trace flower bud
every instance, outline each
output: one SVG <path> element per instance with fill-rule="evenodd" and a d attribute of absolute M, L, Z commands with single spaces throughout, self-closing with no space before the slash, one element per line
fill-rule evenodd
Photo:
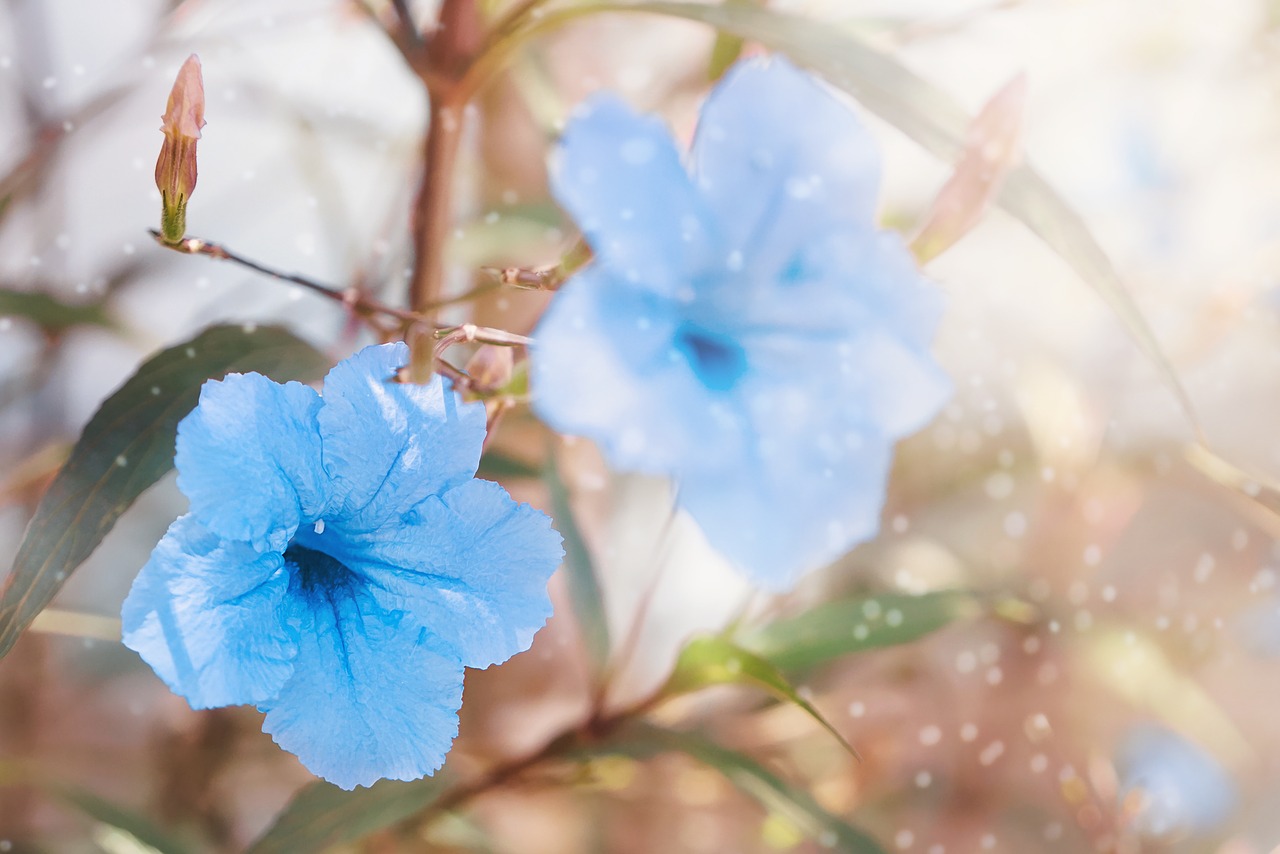
<path fill-rule="evenodd" d="M 156 183 L 162 197 L 161 233 L 166 242 L 175 244 L 182 240 L 186 229 L 185 219 L 186 205 L 195 187 L 197 178 L 196 144 L 201 136 L 200 130 L 205 124 L 204 115 L 205 101 L 200 62 L 194 53 L 182 65 L 169 96 L 161 127 L 165 137 L 155 170 Z"/>
<path fill-rule="evenodd" d="M 508 383 L 513 375 L 514 359 L 512 348 L 492 345 L 482 345 L 466 364 L 466 371 L 478 389 L 490 391 L 499 389 Z"/>

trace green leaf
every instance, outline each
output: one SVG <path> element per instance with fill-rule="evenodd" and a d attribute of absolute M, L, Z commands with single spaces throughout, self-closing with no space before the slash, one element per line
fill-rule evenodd
<path fill-rule="evenodd" d="M 760 627 L 739 639 L 742 646 L 766 658 L 784 671 L 809 668 L 847 654 L 912 642 L 958 619 L 974 617 L 983 611 L 982 605 L 974 594 L 961 591 L 940 591 L 917 595 L 890 593 L 872 597 L 847 599 L 822 604 L 807 612 Z"/>
<path fill-rule="evenodd" d="M 481 479 L 501 481 L 511 479 L 537 479 L 543 477 L 543 469 L 532 463 L 527 462 L 510 454 L 494 450 L 487 450 L 481 458 L 476 476 Z"/>
<path fill-rule="evenodd" d="M 724 32 L 718 32 L 711 53 L 708 70 L 708 76 L 711 81 L 718 81 L 741 56 L 745 43 L 744 38 Z M 723 0 L 727 5 L 756 3 L 758 0 Z"/>
<path fill-rule="evenodd" d="M 565 551 L 564 568 L 571 602 L 587 651 L 598 671 L 604 669 L 610 650 L 610 639 L 602 591 L 592 557 L 576 523 L 570 503 L 568 491 L 559 474 L 555 454 L 550 454 L 544 477 L 550 494 L 553 523 L 563 537 Z"/>
<path fill-rule="evenodd" d="M 705 636 L 693 639 L 682 651 L 664 693 L 675 694 L 687 693 L 718 684 L 746 684 L 762 688 L 785 702 L 790 702 L 806 712 L 857 759 L 857 752 L 811 703 L 802 697 L 774 664 L 721 636 Z"/>
<path fill-rule="evenodd" d="M 884 854 L 884 849 L 869 835 L 822 808 L 804 788 L 789 783 L 749 756 L 720 746 L 697 734 L 677 732 L 643 724 L 633 724 L 620 740 L 591 746 L 574 752 L 578 759 L 588 759 L 611 755 L 621 755 L 642 761 L 662 752 L 680 752 L 720 772 L 732 783 L 772 812 L 783 816 L 825 848 L 850 854 Z"/>
<path fill-rule="evenodd" d="M 588 2 L 543 15 L 516 38 L 507 39 L 500 47 L 509 54 L 524 38 L 555 28 L 566 21 L 601 12 L 637 12 L 666 15 L 706 23 L 725 33 L 755 41 L 789 56 L 843 90 L 939 158 L 952 162 L 962 155 L 970 117 L 950 97 L 888 55 L 876 50 L 857 37 L 825 22 L 739 3 L 709 4 L 636 0 L 632 2 Z M 1024 164 L 1009 172 L 997 201 L 1055 251 L 1103 298 L 1153 364 L 1199 434 L 1200 426 L 1189 398 L 1145 319 L 1126 290 L 1107 256 L 1080 218 L 1035 170 Z M 496 65 L 503 57 L 486 58 L 485 67 Z"/>
<path fill-rule="evenodd" d="M 306 854 L 323 851 L 332 846 L 355 841 L 371 833 L 391 827 L 429 806 L 446 788 L 445 774 L 438 772 L 436 776 L 409 782 L 382 780 L 369 787 L 346 791 L 324 782 L 316 782 L 301 790 L 285 808 L 273 824 L 248 850 L 248 854 Z"/>
<path fill-rule="evenodd" d="M 154 824 L 149 818 L 104 799 L 89 791 L 75 787 L 51 784 L 47 788 L 57 797 L 95 820 L 123 832 L 143 846 L 160 854 L 185 854 L 191 849 Z"/>
<path fill-rule="evenodd" d="M 190 341 L 156 354 L 103 403 L 85 428 L 66 463 L 54 479 L 35 511 L 0 595 L 0 658 L 8 652 L 21 632 L 52 599 L 71 573 L 84 561 L 137 497 L 172 468 L 177 423 L 196 406 L 202 382 L 236 371 L 257 371 L 278 380 L 319 378 L 329 361 L 311 346 L 280 327 L 215 326 Z"/>
<path fill-rule="evenodd" d="M 45 293 L 0 289 L 0 316 L 21 317 L 30 321 L 51 333 L 59 333 L 73 326 L 86 325 L 113 328 L 114 324 L 108 316 L 101 302 L 74 304 L 65 303 Z"/>

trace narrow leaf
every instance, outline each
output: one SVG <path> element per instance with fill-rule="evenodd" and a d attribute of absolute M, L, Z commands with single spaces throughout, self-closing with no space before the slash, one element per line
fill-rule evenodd
<path fill-rule="evenodd" d="M 887 594 L 869 598 L 854 598 L 825 603 L 805 613 L 768 624 L 739 639 L 742 646 L 766 658 L 784 671 L 809 668 L 847 654 L 912 642 L 958 619 L 974 617 L 983 609 L 974 595 L 958 591 L 941 591 L 921 595 Z"/>
<path fill-rule="evenodd" d="M 919 262 L 923 264 L 943 253 L 978 224 L 1001 187 L 1006 176 L 1015 166 L 1020 155 L 1020 140 L 1027 88 L 1025 76 L 1020 74 L 998 92 L 982 109 L 968 132 L 964 152 L 955 167 L 951 177 L 937 195 L 919 231 L 910 244 Z"/>
<path fill-rule="evenodd" d="M 84 325 L 110 328 L 114 326 L 101 302 L 94 302 L 75 304 L 63 302 L 46 293 L 0 289 L 0 316 L 25 318 L 50 333 L 59 333 L 73 326 Z"/>
<path fill-rule="evenodd" d="M 570 599 L 586 648 L 597 671 L 604 669 L 610 650 L 610 639 L 603 596 L 594 562 L 574 518 L 567 488 L 559 474 L 555 455 L 551 454 L 546 469 L 545 478 L 550 494 L 553 520 L 556 528 L 563 536 L 565 552 L 564 567 Z"/>
<path fill-rule="evenodd" d="M 59 785 L 48 785 L 51 792 L 61 800 L 99 822 L 121 831 L 148 849 L 163 854 L 186 854 L 190 849 L 153 823 L 149 818 L 104 799 L 89 791 L 75 787 Z"/>
<path fill-rule="evenodd" d="M 152 358 L 103 403 L 83 431 L 65 466 L 59 471 L 35 511 L 0 595 L 0 658 L 8 652 L 24 628 L 34 619 L 142 492 L 172 468 L 177 423 L 196 405 L 202 382 L 235 371 L 257 371 L 278 380 L 318 378 L 329 364 L 321 353 L 280 327 L 217 326 Z"/>
<path fill-rule="evenodd" d="M 611 0 L 580 4 L 544 15 L 520 35 L 525 37 L 552 29 L 565 21 L 600 12 L 634 12 L 660 14 L 702 22 L 733 35 L 758 42 L 811 69 L 941 159 L 953 161 L 961 155 L 970 118 L 950 97 L 885 53 L 876 50 L 856 36 L 824 22 L 750 5 Z M 1034 169 L 1024 164 L 1009 172 L 997 201 L 1067 262 L 1085 282 L 1095 289 L 1124 325 L 1140 349 L 1152 361 L 1198 435 L 1202 432 L 1190 400 L 1146 321 L 1121 282 L 1111 262 L 1078 215 Z M 502 43 L 503 50 L 510 53 L 521 39 L 511 38 Z M 497 64 L 503 57 L 495 57 L 486 64 Z"/>
<path fill-rule="evenodd" d="M 436 776 L 410 782 L 382 780 L 371 787 L 345 791 L 325 782 L 316 782 L 301 790 L 285 808 L 273 824 L 248 850 L 248 854 L 309 854 L 326 850 L 332 846 L 353 842 L 371 833 L 391 827 L 429 806 L 445 789 L 445 776 L 441 771 Z"/>
<path fill-rule="evenodd" d="M 662 752 L 679 752 L 720 772 L 738 788 L 758 801 L 768 810 L 783 816 L 825 848 L 850 854 L 884 854 L 884 849 L 869 835 L 822 808 L 804 788 L 785 781 L 752 757 L 720 746 L 697 734 L 677 732 L 643 724 L 628 726 L 627 734 L 617 741 L 595 745 L 577 752 L 577 758 L 586 759 L 618 754 L 642 761 Z"/>
<path fill-rule="evenodd" d="M 861 758 L 852 746 L 809 701 L 802 697 L 774 664 L 720 636 L 704 636 L 693 640 L 683 649 L 666 687 L 666 693 L 673 694 L 687 693 L 717 684 L 745 684 L 761 688 L 783 701 L 792 703 L 805 712 L 832 735 L 838 742 L 856 758 Z"/>

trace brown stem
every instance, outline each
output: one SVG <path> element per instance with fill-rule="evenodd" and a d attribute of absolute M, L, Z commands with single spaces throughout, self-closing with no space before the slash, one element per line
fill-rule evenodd
<path fill-rule="evenodd" d="M 429 315 L 440 299 L 445 271 L 445 252 L 451 229 L 452 192 L 455 166 L 461 134 L 462 103 L 455 103 L 445 87 L 437 87 L 438 94 L 432 98 L 429 113 L 429 125 L 425 147 L 424 171 L 415 206 L 414 223 L 414 261 L 409 297 L 410 305 Z"/>

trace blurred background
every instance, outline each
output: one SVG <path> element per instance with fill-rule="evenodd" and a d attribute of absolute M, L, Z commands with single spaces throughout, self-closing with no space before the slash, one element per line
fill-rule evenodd
<path fill-rule="evenodd" d="M 587 442 L 558 442 L 559 466 L 595 564 L 619 657 L 604 704 L 623 709 L 660 685 L 686 639 L 739 618 L 747 630 L 837 603 L 861 649 L 778 661 L 801 692 L 862 755 L 858 762 L 798 708 L 744 689 L 706 691 L 657 708 L 653 719 L 755 757 L 785 782 L 894 850 L 920 852 L 1159 851 L 1265 854 L 1280 845 L 1280 560 L 1278 516 L 1187 458 L 1195 432 L 1154 366 L 1103 301 L 1024 226 L 998 210 L 927 268 L 950 304 L 935 350 L 958 393 L 933 425 L 900 445 L 881 535 L 779 600 L 753 594 L 672 509 L 666 484 L 608 473 Z M 384 31 L 386 4 L 312 1 L 5 0 L 0 5 L 0 567 L 8 568 L 43 489 L 94 410 L 145 358 L 217 321 L 280 323 L 338 359 L 369 340 L 335 303 L 231 265 L 161 250 L 148 235 L 161 207 L 152 177 L 164 103 L 180 62 L 198 52 L 209 100 L 189 232 L 276 267 L 402 302 L 411 260 L 409 221 L 427 112 L 421 85 Z M 1280 476 L 1280 281 L 1280 5 L 1270 0 L 773 0 L 767 7 L 820 20 L 885 50 L 975 113 L 1008 81 L 1025 73 L 1024 152 L 1104 246 L 1192 399 L 1210 444 L 1223 457 L 1258 476 Z M 185 851 L 242 851 L 312 777 L 263 733 L 253 708 L 193 712 L 117 641 L 119 604 L 158 538 L 186 505 L 169 476 L 143 495 L 0 666 L 0 851 L 147 852 L 131 821 L 161 830 Z M 572 105 L 603 86 L 664 117 L 687 142 L 707 88 L 715 32 L 700 24 L 651 16 L 598 14 L 530 42 L 466 115 L 448 288 L 454 294 L 484 281 L 480 267 L 553 264 L 576 236 L 545 191 L 545 154 Z M 653 758 L 609 758 L 491 790 L 442 820 L 380 830 L 345 851 L 748 852 L 821 850 L 834 844 L 691 757 L 666 752 Z M 555 578 L 556 615 L 528 652 L 500 668 L 468 674 L 460 738 L 449 763 L 462 774 L 532 750 L 586 714 L 594 687 L 562 576 Z M 883 222 L 912 233 L 953 168 L 870 114 L 886 157 Z M 552 437 L 521 407 L 505 419 L 481 475 L 501 480 L 518 498 L 551 509 L 541 472 Z M 501 289 L 455 315 L 521 333 L 529 331 L 548 295 Z M 409 3 L 423 25 L 435 17 L 433 2 Z"/>

